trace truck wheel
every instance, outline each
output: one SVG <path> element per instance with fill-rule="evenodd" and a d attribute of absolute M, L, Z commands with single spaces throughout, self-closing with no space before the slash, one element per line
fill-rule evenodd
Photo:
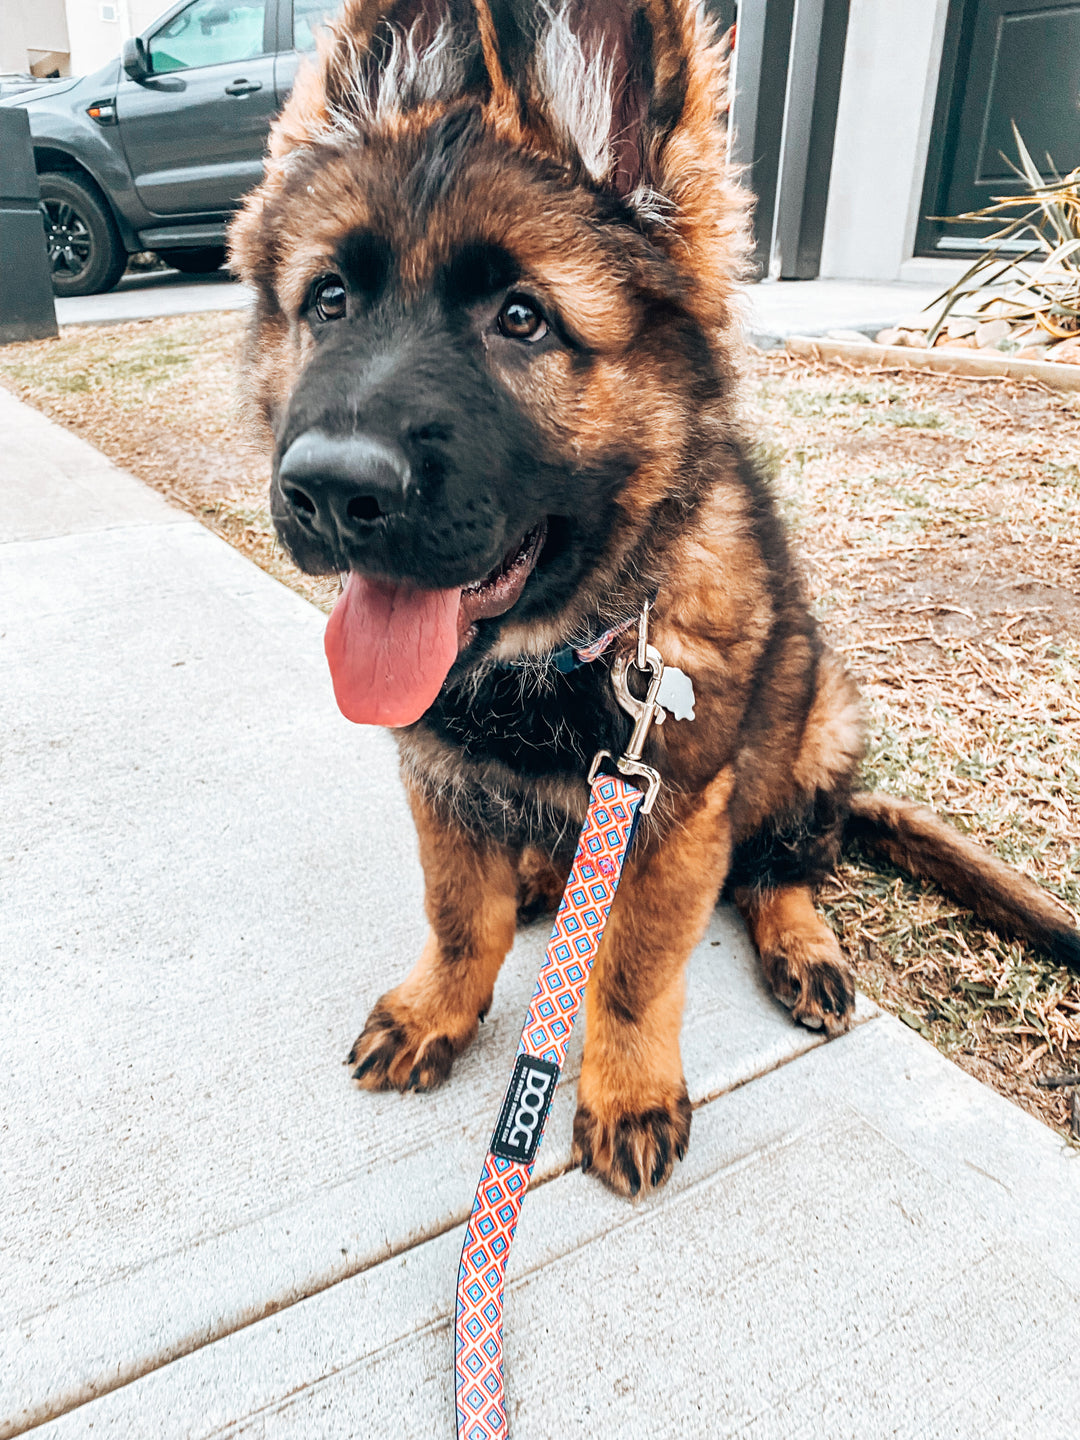
<path fill-rule="evenodd" d="M 206 247 L 208 248 L 156 251 L 158 257 L 167 265 L 185 274 L 209 274 L 219 269 L 225 262 L 225 247 Z"/>
<path fill-rule="evenodd" d="M 111 213 L 96 190 L 75 176 L 58 172 L 46 172 L 39 176 L 42 212 L 51 267 L 54 292 L 60 296 L 78 296 L 98 293 L 112 289 L 126 268 L 127 255 Z"/>

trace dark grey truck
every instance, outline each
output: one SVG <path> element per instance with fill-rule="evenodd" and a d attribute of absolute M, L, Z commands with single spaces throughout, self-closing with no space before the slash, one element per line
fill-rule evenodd
<path fill-rule="evenodd" d="M 268 126 L 287 96 L 303 53 L 314 48 L 314 29 L 340 0 L 181 0 L 141 35 L 125 44 L 123 55 L 88 77 L 51 82 L 0 100 L 0 104 L 24 108 L 29 116 L 55 291 L 62 295 L 85 295 L 110 289 L 124 272 L 129 254 L 148 250 L 186 273 L 209 273 L 223 264 L 225 224 L 245 192 L 259 181 Z"/>

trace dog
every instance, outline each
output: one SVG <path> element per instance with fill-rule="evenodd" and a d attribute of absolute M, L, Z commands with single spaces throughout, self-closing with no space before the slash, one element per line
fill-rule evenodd
<path fill-rule="evenodd" d="M 853 976 L 813 897 L 848 837 L 938 885 L 993 925 L 1080 969 L 1080 936 L 1055 900 L 920 806 L 858 789 L 864 735 L 856 687 L 818 632 L 772 499 L 739 421 L 737 287 L 746 251 L 748 201 L 724 162 L 724 58 L 693 0 L 346 0 L 272 130 L 266 176 L 231 225 L 232 264 L 257 295 L 244 369 L 253 410 L 273 453 L 271 511 L 281 541 L 303 572 L 346 576 L 325 641 L 339 705 L 351 720 L 394 727 L 423 866 L 430 931 L 416 968 L 376 1004 L 348 1059 L 362 1088 L 426 1089 L 444 1081 L 487 1010 L 520 913 L 558 904 L 585 812 L 592 755 L 624 751 L 632 725 L 611 691 L 612 660 L 635 651 L 634 620 L 651 601 L 650 642 L 692 681 L 695 717 L 652 727 L 643 758 L 663 775 L 662 800 L 638 831 L 586 998 L 587 1024 L 573 1141 L 575 1161 L 625 1196 L 660 1187 L 687 1146 L 692 1117 L 678 1047 L 687 961 L 721 895 L 731 896 L 748 924 L 769 986 L 798 1022 L 836 1036 L 851 1023 Z M 609 647 L 589 664 L 564 659 L 605 639 Z"/>

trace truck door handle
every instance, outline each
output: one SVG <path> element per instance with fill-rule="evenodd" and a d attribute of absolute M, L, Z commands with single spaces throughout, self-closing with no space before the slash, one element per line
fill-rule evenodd
<path fill-rule="evenodd" d="M 252 82 L 245 79 L 238 79 L 225 87 L 225 94 L 232 96 L 245 96 L 260 90 L 262 86 L 261 82 Z"/>

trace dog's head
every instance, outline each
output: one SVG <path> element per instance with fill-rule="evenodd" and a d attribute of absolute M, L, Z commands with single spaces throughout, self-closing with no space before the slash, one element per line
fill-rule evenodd
<path fill-rule="evenodd" d="M 529 0 L 347 0 L 273 130 L 267 177 L 232 225 L 232 262 L 259 294 L 247 365 L 251 395 L 274 440 L 272 514 L 280 536 L 301 569 L 350 576 L 327 636 L 340 701 L 352 718 L 401 725 L 423 713 L 453 666 L 551 648 L 626 601 L 626 576 L 642 581 L 643 543 L 659 515 L 686 509 L 697 481 L 686 451 L 726 377 L 716 339 L 728 327 L 732 280 L 740 259 L 743 209 L 723 170 L 723 63 L 691 0 L 570 0 L 556 8 Z"/>

